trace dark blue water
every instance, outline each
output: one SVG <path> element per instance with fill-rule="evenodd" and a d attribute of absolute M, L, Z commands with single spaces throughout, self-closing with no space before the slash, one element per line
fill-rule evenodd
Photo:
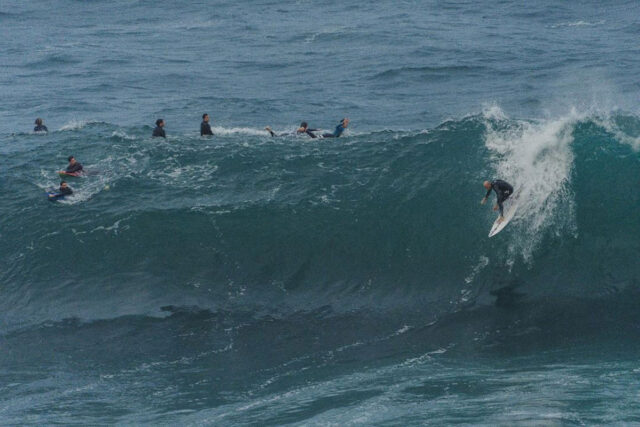
<path fill-rule="evenodd" d="M 256 2 L 246 3 L 108 1 L 0 2 L 0 182 L 6 192 L 0 204 L 0 424 L 340 425 L 555 424 L 640 423 L 637 399 L 640 306 L 638 158 L 640 145 L 638 7 L 637 2 L 512 4 L 507 2 Z M 496 214 L 481 204 L 483 179 L 504 178 L 522 191 L 517 216 L 499 236 L 486 237 Z M 302 121 L 330 132 L 343 116 L 352 119 L 345 135 L 336 140 L 268 136 L 263 127 L 289 132 Z M 91 175 L 69 180 L 75 195 L 53 204 L 43 194 L 55 185 L 70 153 L 83 163 Z M 199 138 L 199 121 L 203 112 L 211 114 L 214 138 Z M 157 117 L 166 119 L 167 140 L 149 138 Z M 42 117 L 51 132 L 44 135 L 31 133 L 35 117 Z"/>

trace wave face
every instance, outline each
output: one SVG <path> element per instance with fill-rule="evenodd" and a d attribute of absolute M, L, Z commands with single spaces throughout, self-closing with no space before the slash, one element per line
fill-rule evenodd
<path fill-rule="evenodd" d="M 523 5 L 504 1 L 270 1 L 114 1 L 56 2 L 54 8 L 40 2 L 0 2 L 0 219 L 0 425 L 399 425 L 630 424 L 637 421 L 638 266 L 637 173 L 640 142 L 637 69 L 640 2 L 569 2 L 542 0 Z M 494 239 L 486 237 L 497 214 L 481 203 L 484 179 L 504 178 L 522 191 L 523 202 L 514 221 Z M 302 120 L 330 132 L 343 116 L 352 119 L 343 139 L 269 138 L 263 127 L 290 134 Z M 52 204 L 43 193 L 57 184 L 68 155 L 75 155 L 90 175 L 69 181 L 75 196 Z M 202 140 L 197 134 L 202 113 L 210 114 L 215 137 Z M 152 125 L 160 116 L 166 120 L 168 140 L 151 140 Z M 37 116 L 49 127 L 49 134 L 31 134 Z"/>
<path fill-rule="evenodd" d="M 355 416 L 352 410 L 322 411 L 349 403 L 382 423 L 385 418 L 374 402 L 401 399 L 418 404 L 451 393 L 451 383 L 467 383 L 453 406 L 464 404 L 473 390 L 500 400 L 499 389 L 486 389 L 486 372 L 474 355 L 520 357 L 519 373 L 555 361 L 545 350 L 568 347 L 584 356 L 604 347 L 625 350 L 637 340 L 638 250 L 638 193 L 634 191 L 640 132 L 640 118 L 620 113 L 597 115 L 573 113 L 545 120 L 517 120 L 496 108 L 421 131 L 352 132 L 339 140 L 314 140 L 298 137 L 273 138 L 254 128 L 220 129 L 212 140 L 183 133 L 161 140 L 149 138 L 150 129 L 131 128 L 103 122 L 72 122 L 47 135 L 13 134 L 2 148 L 1 171 L 8 192 L 0 206 L 0 326 L 0 376 L 12 391 L 4 415 L 8 423 L 19 423 L 27 414 L 37 421 L 68 423 L 85 413 L 88 421 L 139 423 L 268 423 L 303 422 L 319 415 L 319 422 L 345 422 Z M 486 237 L 496 214 L 478 202 L 484 195 L 483 180 L 500 177 L 521 190 L 522 203 L 514 220 L 495 238 Z M 56 174 L 70 153 L 85 165 L 89 176 L 69 181 L 75 195 L 53 204 L 42 193 L 59 182 Z M 479 418 L 502 423 L 513 416 L 479 409 Z M 65 401 L 70 411 L 59 414 L 46 409 L 40 415 L 21 406 L 55 408 Z M 423 415 L 447 422 L 449 415 L 425 407 Z M 578 373 L 563 368 L 554 374 L 569 382 Z M 85 406 L 88 399 L 106 406 L 102 415 Z M 396 415 L 410 423 L 412 411 L 405 408 Z M 626 369 L 623 361 L 605 372 Z M 385 390 L 367 384 L 396 384 Z M 504 388 L 514 379 L 502 378 Z"/>
<path fill-rule="evenodd" d="M 11 147 L 24 147 L 4 158 L 5 181 L 15 196 L 5 199 L 2 208 L 2 281 L 6 298 L 0 303 L 4 328 L 73 316 L 91 320 L 129 314 L 152 314 L 165 305 L 193 305 L 214 310 L 251 307 L 271 314 L 310 310 L 329 305 L 339 313 L 359 309 L 376 312 L 409 308 L 429 316 L 449 312 L 460 304 L 485 301 L 490 292 L 513 283 L 528 296 L 576 296 L 599 299 L 603 294 L 636 288 L 637 219 L 632 215 L 639 199 L 633 189 L 639 121 L 633 116 L 591 117 L 576 115 L 541 121 L 512 120 L 495 108 L 482 115 L 447 122 L 423 132 L 381 132 L 353 135 L 337 143 L 296 138 L 270 138 L 257 131 L 239 129 L 215 140 L 178 135 L 165 141 L 149 140 L 145 133 L 106 123 L 73 123 L 52 134 L 53 142 L 41 143 L 36 135 L 14 135 Z M 517 217 L 500 236 L 486 238 L 495 214 L 478 203 L 483 195 L 482 180 L 498 177 L 513 183 L 523 194 Z M 41 192 L 57 184 L 56 170 L 63 167 L 66 153 L 73 153 L 92 174 L 73 181 L 74 197 L 59 203 L 47 203 Z"/>

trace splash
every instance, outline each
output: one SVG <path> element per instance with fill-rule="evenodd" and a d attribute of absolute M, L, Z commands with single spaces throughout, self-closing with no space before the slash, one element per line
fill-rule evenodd
<path fill-rule="evenodd" d="M 519 254 L 528 260 L 532 259 L 533 252 L 546 230 L 556 230 L 573 224 L 573 199 L 570 187 L 571 174 L 574 158 L 571 148 L 574 127 L 581 117 L 573 110 L 567 117 L 537 122 L 519 121 L 487 120 L 485 145 L 490 151 L 495 177 L 509 181 L 519 193 L 520 204 L 515 219 L 519 226 L 518 232 L 513 234 L 510 251 L 513 255 Z M 505 117 L 502 113 L 495 112 L 489 117 Z"/>

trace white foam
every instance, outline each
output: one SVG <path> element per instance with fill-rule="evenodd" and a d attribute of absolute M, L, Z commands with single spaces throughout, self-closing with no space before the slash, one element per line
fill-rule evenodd
<path fill-rule="evenodd" d="M 100 231 L 105 231 L 103 232 L 108 233 L 112 232 L 115 236 L 116 235 L 118 234 L 120 230 L 127 230 L 130 228 L 128 225 L 124 225 L 121 229 L 120 225 L 123 220 L 128 220 L 132 217 L 131 216 L 127 216 L 129 217 L 119 219 L 115 223 L 110 226 L 99 226 L 89 231 L 89 234 Z"/>
<path fill-rule="evenodd" d="M 315 32 L 309 35 L 305 39 L 305 43 L 310 43 L 315 42 L 317 38 L 326 35 L 332 35 L 341 34 L 345 32 L 348 27 L 344 26 L 333 26 L 335 27 L 324 28 L 323 30 Z"/>
<path fill-rule="evenodd" d="M 574 158 L 571 146 L 573 139 L 572 131 L 580 116 L 573 110 L 568 116 L 538 122 L 512 121 L 505 127 L 503 122 L 499 126 L 490 121 L 486 122 L 487 127 L 485 145 L 492 153 L 493 167 L 495 171 L 493 178 L 499 178 L 511 183 L 520 194 L 520 202 L 514 223 L 520 222 L 520 230 L 511 230 L 510 252 L 520 254 L 527 260 L 531 259 L 532 252 L 548 227 L 559 229 L 573 224 L 573 199 L 569 185 Z"/>
<path fill-rule="evenodd" d="M 470 273 L 464 280 L 466 284 L 470 284 L 474 280 L 478 273 L 484 269 L 488 264 L 489 266 L 489 258 L 484 255 L 479 257 L 479 260 L 477 264 L 473 267 L 471 272 Z"/>
<path fill-rule="evenodd" d="M 487 120 L 506 120 L 507 118 L 506 114 L 503 111 L 498 105 L 493 103 L 483 105 L 482 114 L 483 118 Z"/>
<path fill-rule="evenodd" d="M 79 120 L 73 119 L 64 125 L 59 129 L 60 131 L 77 130 L 81 129 L 87 125 L 87 124 L 96 123 L 98 122 L 94 121 L 84 120 Z"/>
<path fill-rule="evenodd" d="M 624 144 L 628 145 L 635 151 L 640 151 L 640 136 L 630 135 L 627 130 L 622 129 L 609 114 L 607 117 L 601 118 L 594 118 L 593 121 L 600 126 L 602 126 L 607 132 L 612 133 L 616 140 L 617 140 Z"/>
<path fill-rule="evenodd" d="M 112 133 L 112 137 L 116 137 L 128 140 L 136 140 L 137 138 L 133 136 L 131 136 L 126 133 L 122 131 L 113 131 Z"/>
<path fill-rule="evenodd" d="M 551 28 L 569 27 L 573 27 L 592 26 L 601 25 L 605 23 L 605 21 L 603 20 L 592 22 L 584 21 L 581 20 L 577 21 L 565 22 L 552 25 Z"/>
<path fill-rule="evenodd" d="M 256 136 L 268 136 L 270 135 L 266 130 L 246 127 L 239 127 L 227 128 L 216 126 L 218 127 L 212 127 L 212 132 L 216 135 L 234 135 L 238 134 Z"/>

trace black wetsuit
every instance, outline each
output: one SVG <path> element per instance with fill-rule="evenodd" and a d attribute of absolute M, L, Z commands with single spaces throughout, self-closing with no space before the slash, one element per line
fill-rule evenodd
<path fill-rule="evenodd" d="M 74 173 L 79 172 L 83 170 L 83 166 L 78 162 L 77 162 L 72 165 L 70 165 L 66 168 L 65 172 L 68 173 Z"/>
<path fill-rule="evenodd" d="M 158 126 L 153 130 L 152 137 L 161 137 L 166 138 L 165 129 L 164 131 L 163 127 Z"/>
<path fill-rule="evenodd" d="M 64 188 L 60 187 L 58 193 L 59 194 L 64 196 L 73 194 L 73 192 L 70 187 L 68 187 Z"/>
<path fill-rule="evenodd" d="M 49 193 L 49 200 L 50 200 L 54 201 L 64 199 L 66 195 L 67 196 L 73 194 L 73 191 L 68 187 L 64 188 L 60 187 L 57 192 L 53 193 Z"/>
<path fill-rule="evenodd" d="M 48 132 L 48 128 L 44 125 L 38 125 L 34 127 L 34 132 Z"/>
<path fill-rule="evenodd" d="M 201 136 L 209 135 L 213 135 L 210 124 L 207 122 L 203 121 L 201 124 L 200 133 Z"/>
<path fill-rule="evenodd" d="M 345 128 L 341 122 L 336 128 L 334 132 L 332 133 L 327 133 L 323 134 L 323 137 L 326 138 L 336 138 L 340 137 L 343 132 L 344 132 Z"/>
<path fill-rule="evenodd" d="M 491 188 L 487 192 L 485 198 L 488 198 L 492 190 L 496 192 L 497 198 L 497 202 L 500 211 L 500 215 L 503 216 L 503 202 L 509 198 L 513 193 L 513 187 L 508 183 L 502 180 L 498 179 L 491 182 Z"/>
<path fill-rule="evenodd" d="M 316 137 L 318 136 L 311 132 L 318 131 L 318 129 L 311 129 L 307 128 L 306 130 L 302 131 L 298 131 L 295 133 L 300 134 L 305 134 L 312 138 L 318 138 Z"/>
<path fill-rule="evenodd" d="M 296 130 L 295 135 L 297 135 L 305 134 L 312 138 L 317 138 L 317 135 L 316 135 L 311 132 L 318 131 L 318 129 L 311 129 L 307 128 L 305 131 Z M 270 134 L 272 137 L 285 136 L 289 135 L 293 135 L 295 134 L 289 133 L 285 133 L 280 135 L 276 134 L 273 130 L 269 129 L 266 129 Z"/>

